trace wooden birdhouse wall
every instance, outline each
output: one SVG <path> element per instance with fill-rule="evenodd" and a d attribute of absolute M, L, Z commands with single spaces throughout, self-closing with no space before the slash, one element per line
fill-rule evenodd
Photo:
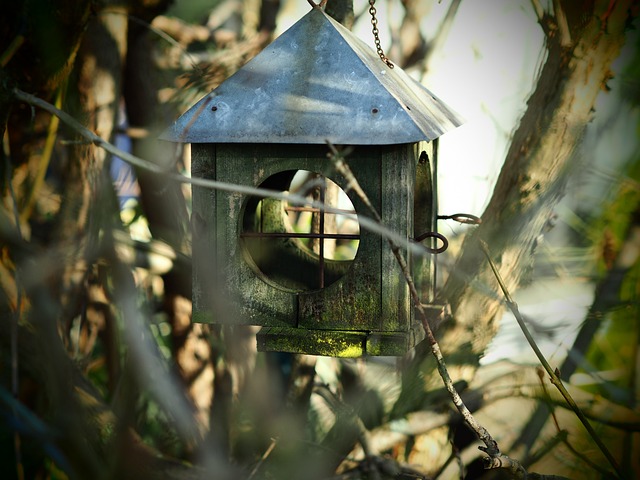
<path fill-rule="evenodd" d="M 400 68 L 392 68 L 380 60 L 376 52 L 318 8 L 314 8 L 233 75 L 186 111 L 161 137 L 169 142 L 192 143 L 192 177 L 265 188 L 287 176 L 278 172 L 309 171 L 332 180 L 347 193 L 358 215 L 370 217 L 369 212 L 328 160 L 326 143 L 356 146 L 346 161 L 381 217 L 383 225 L 404 239 L 399 246 L 406 258 L 424 303 L 434 300 L 434 263 L 426 256 L 412 258 L 408 245 L 414 237 L 435 230 L 435 199 L 432 186 L 436 138 L 460 124 L 459 118 L 439 99 Z M 310 231 L 307 237 L 276 234 L 264 227 L 291 230 L 287 222 L 300 217 L 282 201 L 257 200 L 240 193 L 194 186 L 192 223 L 194 271 L 193 294 L 193 321 L 209 323 L 262 325 L 257 341 L 260 349 L 341 356 L 378 355 L 402 355 L 422 339 L 422 327 L 416 322 L 411 298 L 404 276 L 385 238 L 361 227 L 357 253 L 348 270 L 315 250 L 297 248 L 314 242 Z M 296 257 L 308 267 L 317 261 L 321 273 L 314 284 L 305 267 L 294 271 Z M 321 208 L 310 215 L 325 218 Z M 425 246 L 436 247 L 431 240 L 424 240 Z"/>
<path fill-rule="evenodd" d="M 295 293 L 277 286 L 257 270 L 242 243 L 242 219 L 249 197 L 238 193 L 193 187 L 194 249 L 194 319 L 201 322 L 248 324 L 265 326 L 259 338 L 263 348 L 292 351 L 291 338 L 295 337 L 300 352 L 325 354 L 339 353 L 343 356 L 402 354 L 422 339 L 422 329 L 415 321 L 411 297 L 403 274 L 385 238 L 361 227 L 357 254 L 346 274 L 339 280 L 325 288 L 302 293 Z M 432 145 L 421 143 L 386 146 L 357 146 L 347 161 L 356 178 L 381 216 L 383 225 L 406 239 L 399 247 L 406 256 L 408 243 L 418 229 L 414 227 L 414 203 L 418 198 L 420 211 L 416 214 L 419 229 L 431 230 L 432 223 L 430 163 L 425 164 L 420 152 Z M 327 147 L 321 145 L 217 144 L 193 144 L 192 149 L 192 168 L 194 176 L 257 187 L 274 174 L 288 170 L 309 170 L 325 175 L 346 191 L 358 215 L 370 217 L 370 212 L 326 157 Z M 408 260 L 420 290 L 429 289 L 432 282 L 430 260 L 423 257 Z"/>
<path fill-rule="evenodd" d="M 215 323 L 214 315 L 227 315 L 226 306 L 221 304 L 222 298 L 215 294 L 224 282 L 218 272 L 218 260 L 215 245 L 215 238 L 217 234 L 214 228 L 216 216 L 217 195 L 216 190 L 192 186 L 192 214 L 191 218 L 192 236 L 192 256 L 194 260 L 192 272 L 192 318 L 193 322 L 210 323 Z M 191 173 L 194 178 L 216 180 L 215 144 L 194 144 L 191 148 Z"/>

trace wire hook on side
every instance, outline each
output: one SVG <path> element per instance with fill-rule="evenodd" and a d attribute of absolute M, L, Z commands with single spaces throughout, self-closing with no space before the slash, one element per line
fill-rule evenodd
<path fill-rule="evenodd" d="M 482 223 L 482 219 L 474 215 L 465 213 L 457 213 L 452 215 L 439 215 L 436 217 L 440 220 L 453 220 L 458 222 L 462 224 L 467 224 L 478 225 Z"/>
<path fill-rule="evenodd" d="M 437 232 L 426 232 L 414 238 L 414 242 L 419 243 L 428 238 L 434 238 L 442 242 L 442 246 L 437 248 L 433 248 L 422 245 L 429 253 L 434 254 L 440 254 L 447 250 L 449 243 L 445 236 Z"/>

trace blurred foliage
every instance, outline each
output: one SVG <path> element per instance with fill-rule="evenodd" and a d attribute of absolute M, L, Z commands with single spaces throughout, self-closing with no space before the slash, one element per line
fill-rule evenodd
<path fill-rule="evenodd" d="M 590 349 L 588 360 L 590 367 L 594 369 L 594 384 L 588 387 L 588 391 L 622 403 L 632 405 L 635 401 L 636 377 L 637 373 L 634 360 L 637 356 L 640 339 L 640 325 L 637 321 L 640 317 L 640 262 L 636 262 L 628 271 L 620 272 L 624 277 L 621 283 L 619 297 L 610 312 L 601 319 L 602 325 L 600 332 Z M 605 233 L 604 238 L 599 246 L 602 252 L 599 263 L 601 271 L 607 271 L 614 267 L 608 257 L 614 254 L 619 254 L 628 236 L 634 234 L 629 230 L 640 228 L 640 156 L 635 158 L 628 168 L 628 174 L 622 177 L 614 199 L 603 210 L 604 214 L 594 228 Z M 598 379 L 598 372 L 609 372 L 615 375 L 612 380 Z"/>
<path fill-rule="evenodd" d="M 639 352 L 640 336 L 640 262 L 636 261 L 628 271 L 621 273 L 625 276 L 621 284 L 618 302 L 602 320 L 602 327 L 589 351 L 588 360 L 589 364 L 594 370 L 594 383 L 585 387 L 587 391 L 634 408 L 637 396 L 637 364 L 635 360 Z M 600 276 L 615 266 L 612 260 L 620 251 L 629 235 L 633 235 L 632 228 L 640 228 L 640 155 L 636 152 L 626 163 L 625 167 L 613 184 L 611 198 L 607 199 L 600 218 L 596 219 L 590 227 L 592 232 L 600 232 L 599 241 L 596 246 L 599 250 L 598 268 Z M 621 87 L 620 94 L 632 109 L 637 110 L 640 106 L 640 34 L 634 27 L 628 35 L 629 41 L 620 60 L 625 65 L 619 77 Z M 597 372 L 606 372 L 612 374 L 613 378 L 600 379 Z M 640 139 L 640 121 L 635 127 Z"/>
<path fill-rule="evenodd" d="M 167 15 L 177 17 L 189 23 L 198 24 L 204 23 L 212 10 L 225 1 L 226 0 L 174 0 L 171 6 L 166 13 Z"/>

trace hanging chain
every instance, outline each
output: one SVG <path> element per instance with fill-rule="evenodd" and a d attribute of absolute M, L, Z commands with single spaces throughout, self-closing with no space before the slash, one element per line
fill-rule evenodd
<path fill-rule="evenodd" d="M 379 31 L 377 27 L 378 21 L 376 15 L 375 0 L 369 0 L 369 6 L 370 4 L 369 12 L 371 16 L 372 32 L 374 36 L 375 44 L 377 52 L 381 60 L 386 63 L 389 68 L 394 68 L 394 64 L 387 58 L 381 46 L 379 35 Z"/>

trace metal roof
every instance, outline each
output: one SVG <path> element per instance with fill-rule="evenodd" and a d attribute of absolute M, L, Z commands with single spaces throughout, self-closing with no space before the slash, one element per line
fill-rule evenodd
<path fill-rule="evenodd" d="M 391 70 L 377 55 L 374 50 L 318 8 L 313 9 L 235 73 L 181 116 L 160 138 L 165 140 L 188 143 L 290 143 L 323 144 L 328 140 L 335 144 L 369 145 L 411 143 L 422 140 L 432 140 L 461 124 L 457 115 L 427 89 L 397 66 Z"/>

